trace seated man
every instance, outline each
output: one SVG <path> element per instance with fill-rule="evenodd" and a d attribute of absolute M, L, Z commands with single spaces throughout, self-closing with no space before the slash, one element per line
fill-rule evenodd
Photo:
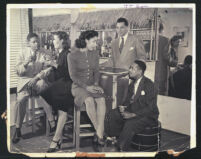
<path fill-rule="evenodd" d="M 130 143 L 134 135 L 139 133 L 143 131 L 146 127 L 155 123 L 158 119 L 159 112 L 157 106 L 157 92 L 154 84 L 151 80 L 144 76 L 144 73 L 146 69 L 146 65 L 143 61 L 137 60 L 129 67 L 129 77 L 132 81 L 128 87 L 127 96 L 125 96 L 123 106 L 119 106 L 118 108 L 111 110 L 108 114 L 106 118 L 106 134 L 110 136 L 114 136 L 118 137 L 117 147 L 119 151 L 127 151 Z"/>
<path fill-rule="evenodd" d="M 179 69 L 174 73 L 170 76 L 169 80 L 170 86 L 169 91 L 169 95 L 174 97 L 179 98 L 191 100 L 191 94 L 192 76 L 192 57 L 191 55 L 187 55 L 184 60 L 184 62 L 183 67 Z"/>
<path fill-rule="evenodd" d="M 20 53 L 17 60 L 16 70 L 19 77 L 18 81 L 17 90 L 18 94 L 17 99 L 15 106 L 16 109 L 15 114 L 15 125 L 16 127 L 13 138 L 12 137 L 12 142 L 15 143 L 19 142 L 19 141 L 21 137 L 21 130 L 22 125 L 26 112 L 26 108 L 28 104 L 28 98 L 34 91 L 35 93 L 33 94 L 38 94 L 49 85 L 43 80 L 48 74 L 51 70 L 51 67 L 43 69 L 45 65 L 49 65 L 47 62 L 46 64 L 44 50 L 39 49 L 39 42 L 38 35 L 34 33 L 30 33 L 29 35 L 28 33 L 27 39 L 29 46 Z M 44 103 L 40 104 L 43 106 L 46 113 L 49 121 L 53 121 L 54 119 L 52 113 L 51 108 L 41 97 L 40 100 Z M 50 126 L 54 127 L 55 123 L 54 124 Z"/>

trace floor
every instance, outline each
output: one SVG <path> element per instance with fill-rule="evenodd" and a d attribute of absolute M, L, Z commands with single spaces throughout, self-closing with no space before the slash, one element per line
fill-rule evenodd
<path fill-rule="evenodd" d="M 26 153 L 33 152 L 42 153 L 46 152 L 48 148 L 52 138 L 52 136 L 46 136 L 45 134 L 45 130 L 44 121 L 38 119 L 38 121 L 36 125 L 36 131 L 33 135 L 31 125 L 28 125 L 24 124 L 22 130 L 23 134 L 23 138 L 19 143 L 15 144 L 11 144 L 11 151 L 14 152 L 22 152 Z M 181 151 L 187 149 L 189 149 L 190 141 L 190 137 L 186 135 L 180 134 L 163 129 L 162 128 L 161 133 L 160 151 L 163 151 L 169 149 L 173 149 L 176 151 Z M 75 151 L 72 143 L 72 128 L 68 126 L 66 126 L 63 132 L 64 139 L 63 140 L 62 148 L 59 152 L 73 152 Z M 97 152 L 98 150 L 93 145 L 92 141 L 93 137 L 83 137 L 85 138 L 81 138 L 80 152 Z M 106 152 L 116 152 L 116 149 L 111 145 L 105 145 L 102 149 L 101 151 Z M 138 150 L 133 149 L 132 145 L 129 149 L 130 152 L 138 152 Z M 14 128 L 12 125 L 11 130 L 11 136 L 13 136 L 13 132 Z"/>
<path fill-rule="evenodd" d="M 33 135 L 31 125 L 24 124 L 22 128 L 23 140 L 22 140 L 18 143 L 13 145 L 12 142 L 10 148 L 11 152 L 20 152 L 29 153 L 31 152 L 42 153 L 46 152 L 49 146 L 52 139 L 52 136 L 47 137 L 45 134 L 45 126 L 44 119 L 40 118 L 42 119 L 37 119 L 38 121 L 36 124 L 36 131 Z M 162 128 L 161 133 L 160 152 L 169 149 L 173 149 L 176 151 L 181 151 L 187 149 L 189 149 L 190 143 L 190 138 L 189 136 L 170 131 L 168 130 L 163 129 Z M 66 126 L 63 133 L 64 138 L 62 146 L 62 148 L 59 152 L 74 152 L 75 150 L 72 143 L 72 127 Z M 92 137 L 84 137 L 86 138 L 81 138 L 80 152 L 97 152 L 97 148 L 93 146 L 92 141 Z M 15 111 L 14 107 L 16 95 L 11 95 L 11 102 L 10 107 L 11 107 L 10 111 L 11 115 L 11 136 L 13 136 L 13 132 L 14 128 L 13 124 L 14 122 L 14 111 Z M 101 152 L 114 152 L 117 150 L 111 145 L 107 145 L 102 148 Z M 138 152 L 138 150 L 136 150 L 131 146 L 128 151 L 134 152 Z"/>

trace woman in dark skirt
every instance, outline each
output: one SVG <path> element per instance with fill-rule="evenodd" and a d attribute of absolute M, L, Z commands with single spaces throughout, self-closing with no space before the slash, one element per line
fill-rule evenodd
<path fill-rule="evenodd" d="M 69 36 L 64 32 L 59 32 L 61 31 L 54 33 L 54 41 L 53 41 L 55 49 L 58 51 L 57 62 L 57 63 L 51 74 L 53 77 L 53 81 L 49 88 L 44 91 L 41 96 L 46 100 L 48 104 L 52 106 L 53 110 L 59 111 L 58 112 L 58 121 L 56 131 L 52 141 L 48 150 L 48 152 L 53 152 L 59 149 L 62 142 L 62 133 L 64 126 L 65 123 L 67 119 L 67 113 L 72 106 L 73 106 L 74 102 L 73 95 L 72 97 L 71 90 L 72 81 L 70 78 L 68 70 L 67 57 L 67 56 L 69 52 L 70 45 L 69 44 Z M 52 125 L 51 122 L 50 125 Z"/>
<path fill-rule="evenodd" d="M 91 30 L 80 33 L 82 34 L 80 36 L 75 42 L 76 48 L 72 49 L 71 53 L 68 55 L 68 59 L 69 71 L 71 78 L 73 81 L 72 89 L 72 93 L 75 98 L 75 105 L 82 107 L 84 103 L 86 106 L 86 111 L 96 131 L 96 133 L 94 137 L 94 141 L 100 145 L 104 144 L 103 136 L 104 132 L 104 122 L 106 107 L 103 89 L 99 85 L 99 57 L 98 53 L 96 49 L 97 44 L 96 44 L 98 37 L 98 32 Z"/>

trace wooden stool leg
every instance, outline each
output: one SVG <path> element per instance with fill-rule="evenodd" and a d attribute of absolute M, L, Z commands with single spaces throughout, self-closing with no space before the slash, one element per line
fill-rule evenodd
<path fill-rule="evenodd" d="M 29 119 L 30 115 L 29 104 L 26 109 L 26 116 L 25 114 L 26 125 L 28 128 L 29 124 Z"/>
<path fill-rule="evenodd" d="M 76 151 L 79 151 L 80 143 L 80 108 L 78 108 L 76 112 Z"/>
<path fill-rule="evenodd" d="M 48 120 L 47 115 L 45 115 L 46 125 L 46 136 L 49 136 L 50 134 L 49 129 L 50 131 L 50 126 Z"/>
<path fill-rule="evenodd" d="M 35 101 L 34 97 L 30 97 L 29 100 L 29 104 L 31 105 L 31 109 L 32 121 L 32 133 L 35 133 L 35 110 L 34 112 L 35 106 Z"/>
<path fill-rule="evenodd" d="M 76 129 L 76 118 L 77 120 L 76 115 L 76 109 L 74 105 L 74 114 L 73 127 L 73 146 L 76 147 L 76 131 L 75 133 Z"/>

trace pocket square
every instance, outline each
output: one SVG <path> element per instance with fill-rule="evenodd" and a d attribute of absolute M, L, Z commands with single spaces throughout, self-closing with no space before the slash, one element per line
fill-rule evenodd
<path fill-rule="evenodd" d="M 130 47 L 129 51 L 133 50 L 134 48 L 135 47 Z"/>
<path fill-rule="evenodd" d="M 141 95 L 145 95 L 145 91 L 143 89 L 141 92 Z"/>

